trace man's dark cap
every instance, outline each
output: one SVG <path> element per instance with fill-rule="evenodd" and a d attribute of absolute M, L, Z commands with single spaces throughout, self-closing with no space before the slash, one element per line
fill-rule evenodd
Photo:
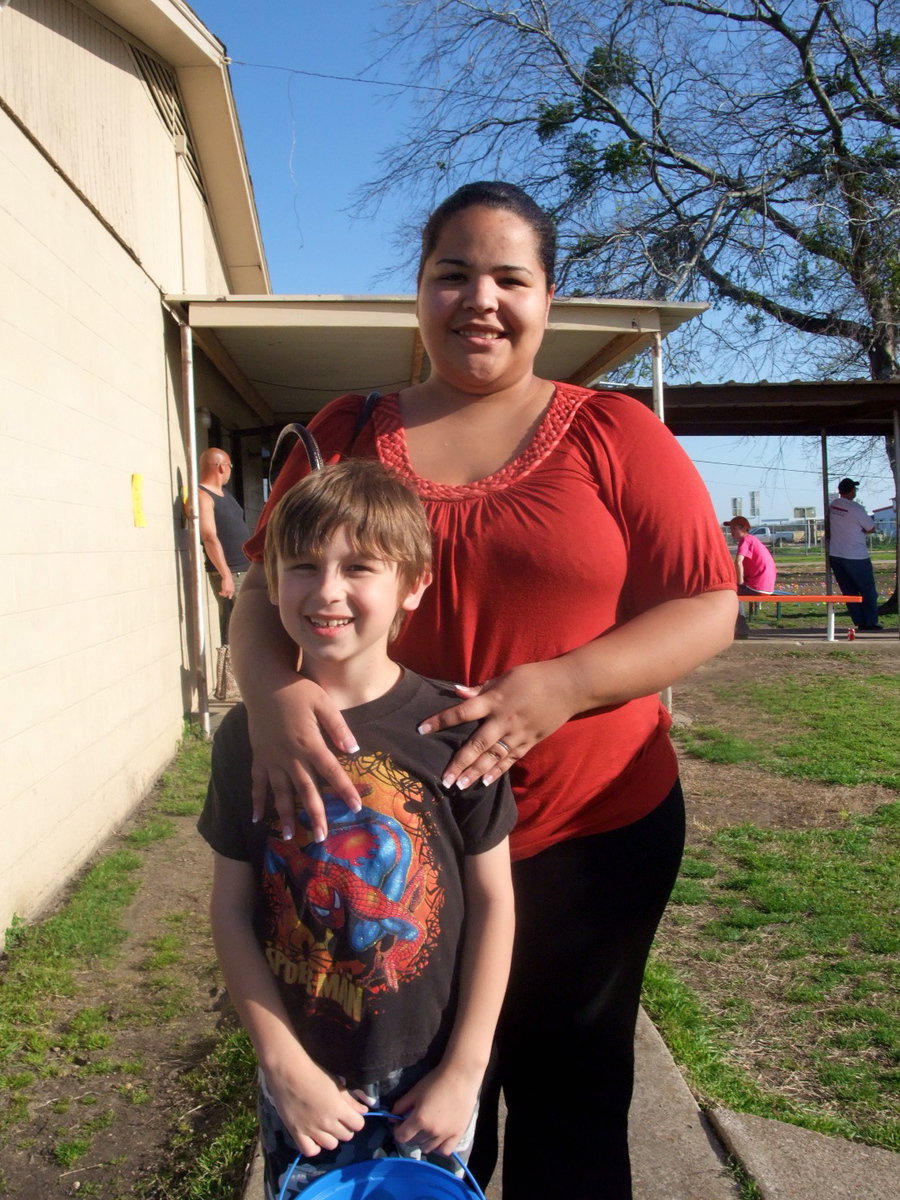
<path fill-rule="evenodd" d="M 843 493 L 853 488 L 859 488 L 859 481 L 855 481 L 845 476 L 838 484 L 837 489 L 839 493 Z"/>

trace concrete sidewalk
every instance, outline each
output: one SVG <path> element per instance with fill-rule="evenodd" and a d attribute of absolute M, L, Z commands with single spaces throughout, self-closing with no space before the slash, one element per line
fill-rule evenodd
<path fill-rule="evenodd" d="M 740 1192 L 724 1165 L 729 1156 L 757 1186 L 761 1200 L 897 1200 L 900 1195 L 900 1154 L 822 1135 L 777 1121 L 718 1109 L 702 1114 L 662 1039 L 643 1011 L 638 1024 L 636 1086 L 630 1121 L 635 1200 L 739 1200 Z"/>
<path fill-rule="evenodd" d="M 719 1110 L 703 1115 L 653 1024 L 642 1011 L 636 1036 L 636 1087 L 631 1111 L 630 1132 L 635 1200 L 740 1200 L 740 1189 L 728 1168 L 729 1157 L 756 1183 L 761 1200 L 897 1200 L 900 1195 L 900 1154 L 825 1136 L 776 1121 Z M 263 1200 L 260 1158 L 255 1156 L 243 1200 Z M 486 1200 L 501 1200 L 499 1181 L 489 1187 Z"/>

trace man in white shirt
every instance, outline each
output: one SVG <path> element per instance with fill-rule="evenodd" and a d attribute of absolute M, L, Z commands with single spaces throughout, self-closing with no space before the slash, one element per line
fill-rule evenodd
<path fill-rule="evenodd" d="M 826 535 L 831 569 L 843 594 L 858 594 L 862 596 L 862 603 L 847 603 L 847 609 L 859 632 L 879 631 L 883 628 L 878 623 L 878 601 L 873 569 L 865 536 L 875 529 L 875 521 L 855 499 L 858 482 L 845 477 L 838 485 L 838 497 L 831 502 L 826 520 Z"/>

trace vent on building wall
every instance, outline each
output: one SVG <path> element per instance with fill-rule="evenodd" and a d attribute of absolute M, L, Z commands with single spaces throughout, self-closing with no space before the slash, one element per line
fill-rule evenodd
<path fill-rule="evenodd" d="M 139 74 L 146 86 L 158 113 L 175 144 L 183 153 L 185 164 L 201 195 L 206 198 L 199 167 L 174 73 L 164 64 L 132 45 L 130 48 Z"/>

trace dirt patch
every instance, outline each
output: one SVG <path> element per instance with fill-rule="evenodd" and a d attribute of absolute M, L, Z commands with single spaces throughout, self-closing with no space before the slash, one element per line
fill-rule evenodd
<path fill-rule="evenodd" d="M 757 930 L 751 944 L 730 943 L 716 952 L 697 934 L 720 914 L 705 904 L 670 905 L 658 935 L 665 959 L 730 1028 L 726 1059 L 771 1095 L 838 1119 L 848 1116 L 848 1103 L 834 1099 L 840 1092 L 823 1086 L 817 1060 L 821 1030 L 815 1022 L 797 1021 L 797 995 L 805 987 L 804 962 L 784 954 L 778 926 Z M 739 642 L 673 689 L 675 725 L 711 726 L 755 742 L 762 734 L 777 742 L 782 733 L 770 715 L 756 707 L 750 712 L 741 709 L 735 699 L 745 683 L 774 684 L 787 678 L 833 678 L 835 687 L 872 674 L 896 674 L 900 659 L 898 641 L 839 644 L 805 641 Z M 692 845 L 708 847 L 714 831 L 742 824 L 781 830 L 844 828 L 848 815 L 867 815 L 898 798 L 898 791 L 872 784 L 853 786 L 825 784 L 773 774 L 750 764 L 716 764 L 680 755 L 688 812 L 688 855 Z M 853 992 L 859 981 L 852 976 L 828 993 L 829 1013 L 841 1005 L 860 1004 Z M 877 737 L 877 730 L 860 729 L 860 737 Z"/>
<path fill-rule="evenodd" d="M 21 1090 L 32 1112 L 28 1122 L 10 1125 L 0 1140 L 0 1193 L 12 1200 L 41 1200 L 90 1195 L 112 1200 L 145 1196 L 166 1200 L 166 1187 L 149 1183 L 170 1159 L 173 1139 L 187 1140 L 199 1149 L 207 1143 L 221 1113 L 222 1104 L 191 1083 L 192 1073 L 204 1063 L 224 1024 L 234 1026 L 224 1000 L 205 917 L 210 875 L 210 851 L 194 830 L 194 817 L 178 817 L 172 836 L 141 851 L 145 858 L 139 891 L 124 916 L 128 937 L 118 959 L 78 978 L 76 995 L 58 999 L 61 1032 L 75 1013 L 86 1008 L 105 1008 L 110 1044 L 90 1056 L 102 1070 L 89 1077 L 60 1061 L 59 1074 Z M 847 813 L 868 813 L 897 795 L 883 788 L 830 786 L 775 776 L 749 765 L 717 765 L 682 757 L 691 841 L 699 841 L 715 829 L 746 823 L 773 828 L 807 828 L 839 825 Z M 859 641 L 835 644 L 811 640 L 737 643 L 673 689 L 676 720 L 739 730 L 751 718 L 728 699 L 728 686 L 750 680 L 765 683 L 812 671 L 842 681 L 872 672 L 896 672 L 900 660 L 898 641 Z M 178 931 L 179 958 L 149 973 L 147 967 L 165 931 Z M 61 1165 L 56 1156 L 65 1141 L 79 1136 L 90 1125 L 89 1149 L 70 1165 Z M 746 1037 L 738 1051 L 751 1069 L 765 1030 L 758 1041 Z M 240 1180 L 231 1180 L 221 1194 L 234 1195 Z M 803 1092 L 809 1081 L 781 1081 Z"/>
<path fill-rule="evenodd" d="M 0 1194 L 13 1200 L 51 1200 L 56 1197 L 95 1196 L 110 1200 L 167 1194 L 150 1183 L 170 1158 L 175 1137 L 203 1146 L 218 1119 L 216 1102 L 191 1082 L 192 1073 L 203 1067 L 220 1034 L 223 1021 L 231 1025 L 205 916 L 211 876 L 210 852 L 195 830 L 195 817 L 175 817 L 173 835 L 141 851 L 140 888 L 123 917 L 128 936 L 118 957 L 76 977 L 73 996 L 55 999 L 61 1043 L 77 1012 L 101 1008 L 107 1017 L 102 1033 L 108 1044 L 71 1062 L 60 1046 L 48 1049 L 54 1073 L 18 1093 L 29 1102 L 31 1118 L 27 1125 L 15 1124 L 0 1139 Z M 151 970 L 147 965 L 160 956 L 159 939 L 168 933 L 177 934 L 177 957 Z M 89 1143 L 85 1152 L 69 1163 L 59 1161 L 79 1139 Z"/>
<path fill-rule="evenodd" d="M 698 669 L 673 688 L 673 718 L 676 726 L 714 726 L 741 736 L 778 736 L 767 713 L 742 709 L 729 692 L 731 686 L 745 683 L 776 684 L 788 676 L 832 677 L 836 685 L 874 673 L 895 674 L 900 666 L 900 644 L 898 640 L 842 643 L 785 640 L 737 642 L 727 651 Z M 697 840 L 717 829 L 749 822 L 764 828 L 838 827 L 849 813 L 866 814 L 897 798 L 897 792 L 872 784 L 858 786 L 830 785 L 773 774 L 750 764 L 719 764 L 701 761 L 681 753 L 681 769 L 687 803 L 689 840 Z"/>
<path fill-rule="evenodd" d="M 897 799 L 897 793 L 877 785 L 849 786 L 819 784 L 805 780 L 794 780 L 740 765 L 704 763 L 681 756 L 682 778 L 687 799 L 689 841 L 699 841 L 717 829 L 748 823 L 764 828 L 800 829 L 818 827 L 838 828 L 844 822 L 846 814 L 869 814 L 880 806 Z"/>

